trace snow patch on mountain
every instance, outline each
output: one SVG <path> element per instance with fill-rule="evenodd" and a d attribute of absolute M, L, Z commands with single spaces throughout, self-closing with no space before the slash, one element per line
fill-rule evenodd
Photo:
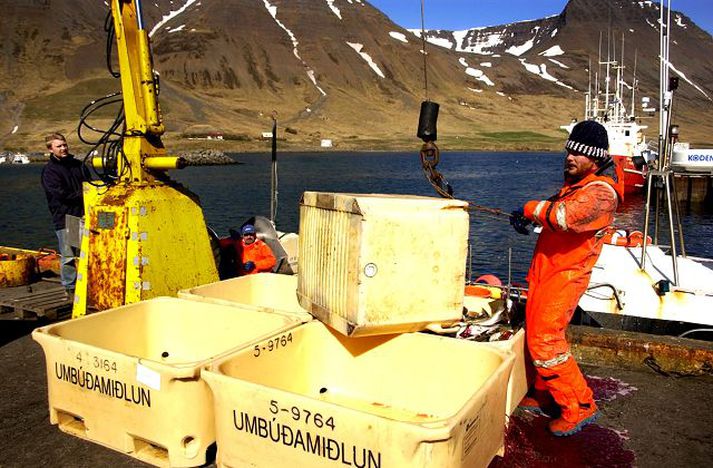
<path fill-rule="evenodd" d="M 573 90 L 572 87 L 558 80 L 558 79 L 547 72 L 547 64 L 536 65 L 538 64 L 527 63 L 525 59 L 519 59 L 519 60 L 527 71 L 534 74 L 538 75 L 547 80 L 555 83 L 566 88 Z"/>
<path fill-rule="evenodd" d="M 683 20 L 681 16 L 680 15 L 676 15 L 675 20 L 675 24 L 684 29 L 687 29 L 687 25 L 683 23 Z"/>
<path fill-rule="evenodd" d="M 447 38 L 435 37 L 428 35 L 427 31 L 426 42 L 431 44 L 448 49 L 452 49 L 458 44 L 454 44 L 451 40 Z M 411 30 L 417 37 L 421 38 L 421 30 Z"/>
<path fill-rule="evenodd" d="M 474 78 L 479 81 L 483 82 L 489 86 L 495 86 L 495 84 L 486 76 L 482 70 L 474 68 L 469 66 L 467 62 L 464 58 L 460 58 L 459 62 L 465 69 L 465 74 Z"/>
<path fill-rule="evenodd" d="M 404 43 L 408 43 L 408 41 L 406 37 L 403 33 L 392 31 L 388 34 L 393 38 Z"/>
<path fill-rule="evenodd" d="M 555 45 L 544 51 L 540 53 L 539 54 L 539 55 L 547 57 L 552 57 L 562 55 L 564 54 L 564 52 L 559 45 Z"/>
<path fill-rule="evenodd" d="M 179 9 L 170 11 L 168 14 L 163 16 L 161 20 L 152 28 L 148 35 L 151 37 L 169 21 L 184 12 L 191 5 L 197 1 L 195 0 L 186 0 L 184 4 Z"/>
<path fill-rule="evenodd" d="M 564 69 L 569 69 L 570 67 L 557 60 L 550 58 L 548 60 L 553 63 Z"/>
<path fill-rule="evenodd" d="M 384 74 L 373 60 L 370 55 L 362 51 L 363 47 L 363 44 L 357 43 L 352 43 L 347 41 L 346 43 L 353 49 L 363 58 L 376 74 L 382 78 L 386 78 Z"/>
<path fill-rule="evenodd" d="M 475 30 L 485 29 L 483 28 L 474 28 L 469 30 L 462 30 L 447 32 L 451 35 L 452 39 L 444 37 L 437 37 L 431 34 L 442 34 L 441 30 L 426 31 L 426 41 L 434 45 L 445 48 L 462 52 L 484 55 L 490 55 L 493 54 L 484 50 L 496 47 L 503 42 L 502 37 L 505 30 L 489 33 L 485 35 L 475 34 L 474 38 L 470 37 L 469 42 L 471 43 L 466 44 L 466 38 Z M 421 37 L 421 30 L 413 29 L 408 30 L 420 39 Z"/>
<path fill-rule="evenodd" d="M 534 39 L 530 39 L 523 44 L 519 46 L 512 46 L 505 51 L 505 52 L 515 56 L 520 56 L 524 53 L 531 49 L 534 45 Z"/>
<path fill-rule="evenodd" d="M 483 55 L 492 55 L 491 51 L 486 53 L 486 49 L 491 49 L 499 45 L 503 42 L 502 38 L 507 29 L 504 29 L 499 31 L 495 31 L 482 35 L 478 33 L 475 40 L 471 39 L 471 43 L 467 45 L 464 44 L 465 38 L 472 30 L 454 31 L 453 33 L 454 37 L 457 41 L 457 45 L 456 50 L 463 52 L 473 53 Z M 473 28 L 477 30 L 484 28 Z"/>
<path fill-rule="evenodd" d="M 341 20 L 342 20 L 342 18 L 340 10 L 334 4 L 335 0 L 325 0 L 327 4 L 334 14 Z"/>
<path fill-rule="evenodd" d="M 175 28 L 171 29 L 168 30 L 168 33 L 172 33 L 184 30 L 186 25 L 184 24 L 181 25 Z"/>
<path fill-rule="evenodd" d="M 283 29 L 289 36 L 293 45 L 293 54 L 303 65 L 310 80 L 319 92 L 324 96 L 326 96 L 326 92 L 318 85 L 314 72 L 300 56 L 298 48 L 299 42 L 293 32 L 284 25 L 277 17 L 277 6 L 270 4 L 269 0 L 263 0 L 265 7 L 279 27 Z"/>
<path fill-rule="evenodd" d="M 684 74 L 680 71 L 674 67 L 674 66 L 671 62 L 667 62 L 669 68 L 677 74 L 702 94 L 710 101 L 713 101 L 705 91 L 699 86 L 693 82 Z"/>

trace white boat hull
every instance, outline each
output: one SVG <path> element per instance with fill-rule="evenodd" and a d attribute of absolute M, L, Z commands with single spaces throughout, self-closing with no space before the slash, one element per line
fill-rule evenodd
<path fill-rule="evenodd" d="M 672 258 L 656 246 L 647 246 L 647 258 L 645 272 L 640 269 L 641 247 L 625 247 L 606 244 L 593 271 L 588 290 L 580 300 L 579 305 L 582 310 L 592 316 L 620 316 L 619 320 L 611 320 L 617 317 L 609 317 L 607 321 L 624 323 L 624 317 L 688 324 L 705 328 L 713 328 L 713 271 L 702 263 L 688 258 L 678 257 L 679 286 L 674 284 Z M 659 294 L 655 285 L 664 279 L 670 283 L 670 291 Z"/>

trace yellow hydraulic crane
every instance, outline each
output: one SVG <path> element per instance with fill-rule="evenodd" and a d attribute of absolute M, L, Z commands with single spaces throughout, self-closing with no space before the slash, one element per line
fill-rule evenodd
<path fill-rule="evenodd" d="M 85 222 L 82 234 L 77 283 L 72 318 L 85 315 L 88 307 L 102 310 L 162 295 L 174 295 L 178 290 L 218 280 L 218 275 L 202 210 L 197 196 L 169 179 L 162 171 L 183 168 L 184 162 L 181 158 L 168 156 L 161 140 L 164 129 L 158 99 L 158 87 L 153 67 L 148 35 L 143 23 L 140 0 L 109 0 L 117 46 L 125 124 L 121 137 L 121 148 L 115 162 L 115 179 L 110 185 L 84 183 Z M 102 166 L 104 162 L 95 157 L 94 166 Z"/>

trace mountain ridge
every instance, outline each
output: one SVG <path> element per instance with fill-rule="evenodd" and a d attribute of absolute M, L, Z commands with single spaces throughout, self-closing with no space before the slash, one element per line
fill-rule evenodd
<path fill-rule="evenodd" d="M 393 23 L 381 12 L 362 0 L 230 0 L 215 2 L 157 0 L 144 5 L 144 18 L 151 35 L 154 63 L 162 81 L 160 98 L 167 129 L 166 144 L 195 145 L 187 136 L 219 134 L 236 139 L 218 144 L 237 149 L 262 148 L 261 133 L 271 127 L 270 115 L 276 110 L 280 124 L 283 147 L 312 148 L 328 137 L 341 149 L 380 149 L 418 147 L 415 130 L 420 102 L 425 99 L 422 46 L 419 37 Z M 627 51 L 636 47 L 641 95 L 657 95 L 657 29 L 652 20 L 659 12 L 648 2 L 571 0 L 560 15 L 506 25 L 466 30 L 457 35 L 440 30 L 429 41 L 448 40 L 455 45 L 447 49 L 431 43 L 427 46 L 428 97 L 442 104 L 439 131 L 442 147 L 477 149 L 559 149 L 563 136 L 558 127 L 581 115 L 588 78 L 586 67 L 595 50 L 603 22 L 626 37 Z M 2 31 L 0 78 L 10 85 L 0 91 L 0 146 L 38 149 L 40 135 L 52 128 L 72 134 L 80 109 L 90 100 L 118 89 L 118 82 L 108 77 L 104 54 L 106 39 L 101 27 L 108 10 L 92 0 L 78 0 L 80 8 L 46 0 L 31 1 L 21 12 L 12 0 L 0 0 L 11 16 Z M 713 75 L 713 40 L 682 14 L 676 13 L 672 62 L 699 90 L 682 80 L 676 111 L 685 136 L 698 143 L 711 143 L 710 126 L 696 117 L 713 109 L 711 84 Z M 179 15 L 169 15 L 179 7 L 185 7 Z"/>

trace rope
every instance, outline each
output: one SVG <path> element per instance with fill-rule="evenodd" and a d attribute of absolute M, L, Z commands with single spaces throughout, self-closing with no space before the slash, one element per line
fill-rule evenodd
<path fill-rule="evenodd" d="M 434 142 L 427 142 L 422 145 L 421 150 L 419 154 L 425 177 L 439 195 L 444 198 L 451 199 L 455 199 L 453 189 L 446 179 L 436 168 L 440 160 L 440 150 Z M 509 218 L 513 216 L 499 209 L 487 207 L 473 203 L 468 202 L 470 211 L 478 211 L 487 216 L 494 218 L 501 219 L 505 217 Z"/>

